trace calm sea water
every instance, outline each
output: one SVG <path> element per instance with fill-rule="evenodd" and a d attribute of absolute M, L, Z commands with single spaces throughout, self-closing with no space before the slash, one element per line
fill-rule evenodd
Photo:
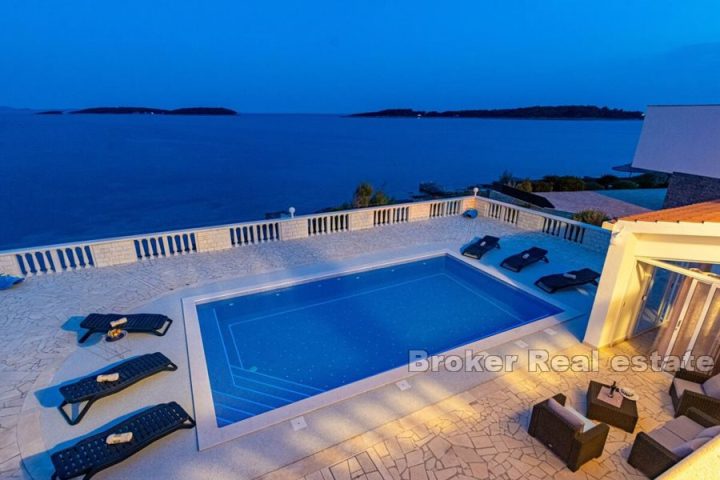
<path fill-rule="evenodd" d="M 369 181 L 400 199 L 417 192 L 419 181 L 434 181 L 452 188 L 495 180 L 504 169 L 518 176 L 534 177 L 549 174 L 595 175 L 609 172 L 612 166 L 631 161 L 642 123 L 635 121 L 557 121 L 454 119 L 365 119 L 323 115 L 241 115 L 237 117 L 184 117 L 85 115 L 41 116 L 22 113 L 0 114 L 0 249 L 260 219 L 266 212 L 296 207 L 299 215 L 348 201 L 359 181 Z"/>

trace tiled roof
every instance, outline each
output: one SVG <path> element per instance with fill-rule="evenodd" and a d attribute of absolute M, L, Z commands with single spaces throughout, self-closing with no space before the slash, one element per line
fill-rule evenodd
<path fill-rule="evenodd" d="M 700 223 L 720 223 L 720 199 L 711 201 L 673 208 L 643 213 L 622 218 L 623 221 L 649 222 L 677 222 Z"/>

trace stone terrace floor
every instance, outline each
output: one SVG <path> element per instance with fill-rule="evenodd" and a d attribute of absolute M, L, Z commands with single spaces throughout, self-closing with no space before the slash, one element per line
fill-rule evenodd
<path fill-rule="evenodd" d="M 474 237 L 489 234 L 503 237 L 501 258 L 534 244 L 549 249 L 552 263 L 531 273 L 533 277 L 572 267 L 602 268 L 603 256 L 563 241 L 538 233 L 519 231 L 507 225 L 487 219 L 472 220 L 453 217 L 293 241 L 243 247 L 226 251 L 178 257 L 129 265 L 30 278 L 18 288 L 0 293 L 0 435 L 0 478 L 28 478 L 22 467 L 16 429 L 25 398 L 34 391 L 39 377 L 49 378 L 76 348 L 76 334 L 60 328 L 70 317 L 94 312 L 130 311 L 176 290 L 220 280 L 420 245 L 462 245 Z M 625 478 L 636 473 L 624 462 L 632 436 L 613 428 L 604 456 L 572 476 L 552 454 L 525 433 L 531 404 L 563 391 L 582 412 L 584 391 L 590 378 L 612 379 L 607 372 L 584 374 L 545 374 L 537 376 L 515 371 L 401 419 L 266 475 L 270 478 L 300 478 L 338 480 L 363 476 L 376 479 L 446 480 L 451 477 L 498 478 Z M 671 415 L 666 392 L 669 380 L 663 374 L 646 374 L 622 380 L 634 386 L 642 396 L 639 429 L 647 430 Z M 100 474 L 97 478 L 124 478 L 122 464 Z M 127 462 L 142 462 L 140 456 Z M 575 349 L 586 349 L 579 342 Z M 632 348 L 627 343 L 617 348 Z"/>
<path fill-rule="evenodd" d="M 614 354 L 632 355 L 646 350 L 636 342 L 626 342 L 614 348 L 600 350 L 600 371 L 591 373 L 532 373 L 518 371 L 507 374 L 377 429 L 353 440 L 358 453 L 338 461 L 332 459 L 340 454 L 330 449 L 265 476 L 261 480 L 271 480 L 304 476 L 304 480 L 426 480 L 509 479 L 602 480 L 643 479 L 647 478 L 626 462 L 636 432 L 651 430 L 673 418 L 671 401 L 667 392 L 670 382 L 669 375 L 655 372 L 627 375 L 610 371 L 607 360 Z M 585 393 L 590 379 L 610 384 L 614 379 L 624 386 L 631 386 L 639 395 L 639 422 L 633 435 L 612 426 L 602 456 L 587 463 L 576 472 L 572 472 L 552 453 L 527 433 L 532 406 L 558 393 L 566 394 L 569 404 L 581 412 L 585 411 Z M 580 344 L 563 352 L 564 355 L 590 355 L 590 348 Z"/>

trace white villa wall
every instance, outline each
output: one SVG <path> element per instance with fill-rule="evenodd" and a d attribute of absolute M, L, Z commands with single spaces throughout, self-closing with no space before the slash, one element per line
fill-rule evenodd
<path fill-rule="evenodd" d="M 681 172 L 705 177 L 720 178 L 720 134 L 720 105 L 657 105 L 648 107 L 633 162 L 634 167 L 644 168 L 668 173 Z"/>
<path fill-rule="evenodd" d="M 621 221 L 615 224 L 613 231 L 613 239 L 610 244 L 595 299 L 584 341 L 593 346 L 600 347 L 614 344 L 626 339 L 635 320 L 642 293 L 643 275 L 638 266 L 638 259 L 643 257 L 656 259 L 716 263 L 720 263 L 720 224 L 645 222 L 627 222 Z"/>

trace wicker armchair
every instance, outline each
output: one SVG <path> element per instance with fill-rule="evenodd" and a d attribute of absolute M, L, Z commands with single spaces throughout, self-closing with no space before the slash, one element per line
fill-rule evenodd
<path fill-rule="evenodd" d="M 701 384 L 711 378 L 711 375 L 699 372 L 682 369 L 676 373 L 669 391 L 675 411 L 675 416 L 684 415 L 691 408 L 695 408 L 713 417 L 720 418 L 720 399 L 714 398 L 705 394 Z M 678 382 L 675 380 L 686 381 L 695 384 L 696 391 L 689 389 L 679 392 L 677 386 Z"/>
<path fill-rule="evenodd" d="M 586 462 L 601 455 L 609 432 L 609 427 L 603 423 L 599 423 L 594 427 L 584 432 L 575 429 L 549 408 L 547 399 L 533 407 L 529 430 L 530 435 L 534 437 L 544 444 L 560 458 L 564 461 L 571 471 L 576 471 Z M 559 403 L 564 406 L 566 402 L 566 397 L 560 393 L 552 397 Z"/>
<path fill-rule="evenodd" d="M 683 457 L 678 456 L 648 434 L 643 431 L 637 434 L 628 459 L 628 463 L 652 479 L 657 477 L 683 459 Z M 694 408 L 690 408 L 684 415 L 694 422 L 704 428 L 713 426 L 719 424 L 720 420 L 710 416 Z"/>

